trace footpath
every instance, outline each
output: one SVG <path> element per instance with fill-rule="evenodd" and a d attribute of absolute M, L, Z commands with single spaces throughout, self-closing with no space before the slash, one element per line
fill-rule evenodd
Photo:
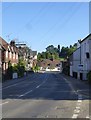
<path fill-rule="evenodd" d="M 66 78 L 72 85 L 78 93 L 83 95 L 84 96 L 90 99 L 91 99 L 91 85 L 87 82 L 89 81 L 76 79 L 75 78 L 62 74 L 62 76 Z"/>

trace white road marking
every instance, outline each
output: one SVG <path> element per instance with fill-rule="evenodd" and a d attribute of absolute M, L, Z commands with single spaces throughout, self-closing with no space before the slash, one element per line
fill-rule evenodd
<path fill-rule="evenodd" d="M 80 106 L 77 106 L 76 109 L 80 109 Z"/>
<path fill-rule="evenodd" d="M 75 108 L 74 113 L 79 113 L 80 111 L 80 109 L 76 109 Z"/>
<path fill-rule="evenodd" d="M 82 95 L 78 95 L 77 105 L 75 110 L 74 111 L 72 118 L 77 118 L 80 112 L 80 107 L 82 100 Z M 63 79 L 67 82 L 65 83 L 69 83 L 68 84 L 72 90 L 73 91 L 75 91 L 75 94 L 78 94 L 77 90 L 76 92 L 74 88 L 66 78 Z"/>
<path fill-rule="evenodd" d="M 5 102 L 0 104 L 1 105 L 3 105 L 9 103 L 9 101 L 7 101 Z"/>
<path fill-rule="evenodd" d="M 35 87 L 37 88 L 41 87 L 39 86 Z"/>
<path fill-rule="evenodd" d="M 86 118 L 91 118 L 88 116 L 86 116 Z"/>
<path fill-rule="evenodd" d="M 23 94 L 18 97 L 19 98 L 26 95 L 34 90 L 31 90 Z"/>
<path fill-rule="evenodd" d="M 73 114 L 72 118 L 77 118 L 78 116 L 78 114 Z"/>
<path fill-rule="evenodd" d="M 78 95 L 78 100 L 82 100 L 82 95 Z"/>
<path fill-rule="evenodd" d="M 74 90 L 75 94 L 77 94 L 77 90 L 76 92 L 74 88 L 71 84 L 67 79 L 63 77 L 63 79 L 67 82 L 65 83 L 69 83 L 68 84 L 72 90 L 73 92 Z"/>
<path fill-rule="evenodd" d="M 26 82 L 24 81 L 11 85 L 8 86 L 3 88 L 2 86 L 2 89 L 6 89 L 12 87 L 12 86 L 16 86 L 22 83 L 22 82 Z"/>
<path fill-rule="evenodd" d="M 34 90 L 38 88 L 42 85 L 47 81 L 47 77 L 45 81 L 44 81 L 39 85 L 35 88 L 19 96 L 18 98 L 22 97 L 30 93 Z"/>
<path fill-rule="evenodd" d="M 81 104 L 81 102 L 78 103 L 77 101 L 77 106 L 80 106 Z"/>
<path fill-rule="evenodd" d="M 19 81 L 18 83 L 13 84 L 6 87 L 2 87 L 2 89 L 0 89 L 0 90 L 9 88 L 13 86 L 16 86 L 23 83 L 24 82 L 26 81 L 24 79 L 23 81 Z M 33 81 L 29 82 L 32 83 L 32 82 Z M 35 82 L 34 80 L 33 82 Z M 35 78 L 35 77 L 34 76 L 34 78 Z"/>
<path fill-rule="evenodd" d="M 82 100 L 78 100 L 77 102 L 82 102 Z"/>

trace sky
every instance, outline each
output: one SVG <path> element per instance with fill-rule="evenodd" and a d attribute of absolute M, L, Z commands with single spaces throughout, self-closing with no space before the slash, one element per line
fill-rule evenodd
<path fill-rule="evenodd" d="M 36 50 L 39 52 L 45 51 L 45 48 L 50 45 L 54 45 L 55 47 L 59 44 L 61 46 L 68 46 L 72 45 L 78 41 L 80 39 L 82 39 L 86 37 L 89 33 L 89 3 L 87 2 L 5 2 L 3 3 L 2 4 L 2 37 L 8 42 L 9 42 L 14 39 L 17 41 L 15 42 L 22 42 L 27 44 L 32 50 Z"/>

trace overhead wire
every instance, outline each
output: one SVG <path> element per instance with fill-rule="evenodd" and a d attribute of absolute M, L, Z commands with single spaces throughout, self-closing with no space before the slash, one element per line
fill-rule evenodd
<path fill-rule="evenodd" d="M 28 24 L 30 24 L 33 20 L 34 22 L 34 18 L 35 20 L 38 16 L 39 15 L 47 8 L 50 3 L 45 3 L 45 6 L 42 6 L 38 12 L 37 11 L 37 15 L 36 13 L 29 21 L 28 19 L 28 23 L 27 21 L 23 26 L 24 27 L 20 27 L 22 28 L 18 31 L 17 32 L 18 36 L 23 30 L 24 32 L 24 30 Z"/>
<path fill-rule="evenodd" d="M 62 29 L 62 26 L 67 24 L 68 21 L 70 20 L 73 15 L 76 9 L 77 10 L 77 8 L 79 8 L 80 5 L 78 6 L 72 11 L 72 8 L 74 8 L 74 6 L 73 5 L 68 9 L 69 12 L 67 12 L 67 14 L 66 14 L 62 17 L 62 19 L 59 19 L 59 21 L 56 22 L 55 24 L 41 37 L 40 40 L 43 40 L 45 37 L 48 36 L 48 35 L 52 30 L 56 30 L 56 32 L 58 31 L 56 29 L 54 29 L 56 26 L 59 25 L 59 28 L 61 26 L 61 28 L 60 29 Z M 64 19 L 63 23 L 62 24 L 60 20 Z M 66 19 L 64 19 L 67 16 L 67 18 Z M 71 10 L 72 12 L 70 13 Z M 59 25 L 61 23 L 61 25 Z M 53 36 L 54 36 L 54 33 Z M 70 15 L 68 16 L 68 15 Z M 81 3 L 80 3 L 81 4 Z"/>
<path fill-rule="evenodd" d="M 54 37 L 52 38 L 56 37 L 56 36 L 58 32 L 59 31 L 63 29 L 64 29 L 64 28 L 72 18 L 77 12 L 79 9 L 83 4 L 81 2 L 79 6 L 77 6 L 77 7 L 70 15 L 64 22 L 63 24 L 59 25 L 58 29 L 55 31 L 55 36 L 54 33 L 51 37 L 50 35 L 50 38 Z"/>

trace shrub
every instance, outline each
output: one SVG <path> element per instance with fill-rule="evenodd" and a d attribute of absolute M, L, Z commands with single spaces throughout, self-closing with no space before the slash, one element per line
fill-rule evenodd
<path fill-rule="evenodd" d="M 11 68 L 13 68 L 13 72 L 18 72 L 18 68 L 17 65 L 15 65 Z"/>
<path fill-rule="evenodd" d="M 36 72 L 38 72 L 40 69 L 41 68 L 37 66 L 39 65 L 34 65 L 36 66 L 33 66 L 32 70 Z"/>
<path fill-rule="evenodd" d="M 91 71 L 89 71 L 87 75 L 88 82 L 91 84 Z"/>
<path fill-rule="evenodd" d="M 23 77 L 24 76 L 25 68 L 24 66 L 18 66 L 18 75 L 19 77 Z"/>
<path fill-rule="evenodd" d="M 5 78 L 8 79 L 12 79 L 13 69 L 13 68 L 10 61 L 8 63 L 8 67 L 4 80 Z"/>
<path fill-rule="evenodd" d="M 19 78 L 20 77 L 24 76 L 25 68 L 25 64 L 23 60 L 21 59 L 19 59 L 19 63 L 17 65 L 18 72 L 17 70 L 18 74 Z"/>

